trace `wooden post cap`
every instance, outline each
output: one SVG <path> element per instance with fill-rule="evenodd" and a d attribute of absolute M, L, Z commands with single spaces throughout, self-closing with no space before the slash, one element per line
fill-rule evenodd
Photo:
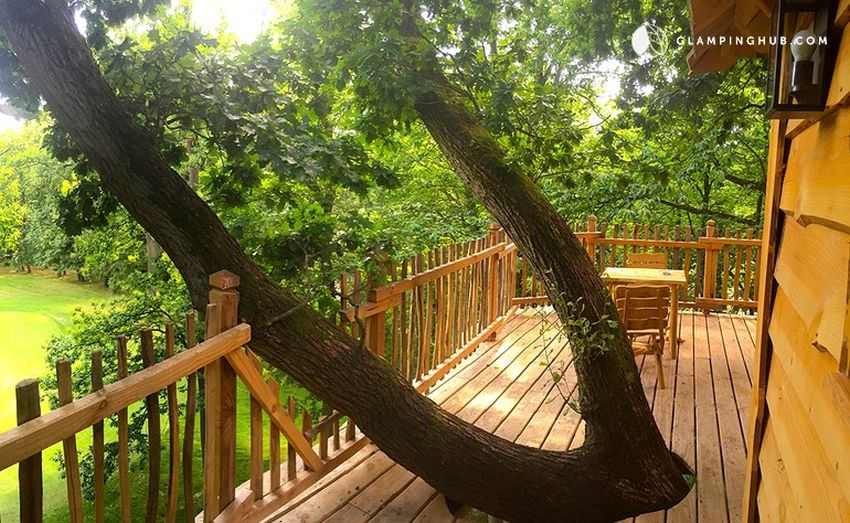
<path fill-rule="evenodd" d="M 492 233 L 498 231 L 501 227 L 499 223 L 495 222 L 491 222 L 488 226 L 488 231 Z"/>
<path fill-rule="evenodd" d="M 226 270 L 221 270 L 214 273 L 209 276 L 209 286 L 222 290 L 236 289 L 240 284 L 240 280 L 239 276 Z"/>
<path fill-rule="evenodd" d="M 36 378 L 29 378 L 21 381 L 16 384 L 16 389 L 26 389 L 33 386 L 34 384 L 38 384 L 40 380 Z"/>

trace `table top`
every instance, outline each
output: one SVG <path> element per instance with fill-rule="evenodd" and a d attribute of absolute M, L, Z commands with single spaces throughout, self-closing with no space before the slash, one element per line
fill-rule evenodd
<path fill-rule="evenodd" d="M 618 282 L 643 283 L 669 285 L 683 285 L 687 283 L 685 272 L 682 270 L 639 268 L 609 267 L 604 270 L 601 276 L 604 281 L 615 283 Z"/>

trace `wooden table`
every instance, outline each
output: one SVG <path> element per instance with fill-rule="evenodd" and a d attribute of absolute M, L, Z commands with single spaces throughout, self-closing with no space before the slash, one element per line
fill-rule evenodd
<path fill-rule="evenodd" d="M 687 284 L 685 272 L 681 270 L 638 268 L 607 267 L 600 277 L 613 289 L 616 285 L 627 284 L 666 285 L 671 288 L 671 308 L 669 322 L 669 340 L 676 340 L 671 343 L 671 357 L 676 359 L 678 350 L 678 343 L 682 341 L 678 336 L 678 288 Z"/>

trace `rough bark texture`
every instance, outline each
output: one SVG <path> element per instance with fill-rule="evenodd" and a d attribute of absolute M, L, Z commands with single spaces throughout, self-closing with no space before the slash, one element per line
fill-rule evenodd
<path fill-rule="evenodd" d="M 212 211 L 168 164 L 120 103 L 103 78 L 81 36 L 76 32 L 65 1 L 0 0 L 0 26 L 57 120 L 66 129 L 99 172 L 105 185 L 167 252 L 184 277 L 197 307 L 204 305 L 208 274 L 226 268 L 242 277 L 240 316 L 254 326 L 252 348 L 261 356 L 358 421 L 364 432 L 388 455 L 451 498 L 462 500 L 484 511 L 515 521 L 609 521 L 671 505 L 685 495 L 687 489 L 661 440 L 640 388 L 635 364 L 621 336 L 613 348 L 591 360 L 582 358 L 576 363 L 583 392 L 582 409 L 588 424 L 587 444 L 571 452 L 551 452 L 515 445 L 457 419 L 414 391 L 396 372 L 313 310 L 300 306 L 282 321 L 268 321 L 300 305 L 297 298 L 274 283 L 252 263 Z M 442 76 L 430 78 L 436 89 L 416 102 L 418 111 L 457 170 L 541 272 L 549 293 L 573 299 L 584 295 L 593 316 L 611 312 L 600 283 L 576 239 L 526 176 L 506 169 L 492 140 L 475 126 L 464 107 L 441 88 Z"/>

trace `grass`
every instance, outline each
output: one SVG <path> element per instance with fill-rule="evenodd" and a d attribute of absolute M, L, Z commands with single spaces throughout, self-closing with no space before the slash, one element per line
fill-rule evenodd
<path fill-rule="evenodd" d="M 52 336 L 60 334 L 70 324 L 73 310 L 110 298 L 110 292 L 100 285 L 80 283 L 73 277 L 58 278 L 50 272 L 18 273 L 6 268 L 0 268 L 0 354 L 3 364 L 0 374 L 0 433 L 16 426 L 15 403 L 15 386 L 20 380 L 41 376 L 47 371 L 43 348 Z M 17 508 L 17 470 L 15 466 L 0 472 L 0 518 L 4 521 L 16 521 L 18 517 Z M 45 456 L 44 476 L 46 509 L 50 510 L 62 501 L 62 497 L 51 494 L 64 491 L 64 484 L 55 466 L 46 459 L 53 451 L 48 451 Z"/>

